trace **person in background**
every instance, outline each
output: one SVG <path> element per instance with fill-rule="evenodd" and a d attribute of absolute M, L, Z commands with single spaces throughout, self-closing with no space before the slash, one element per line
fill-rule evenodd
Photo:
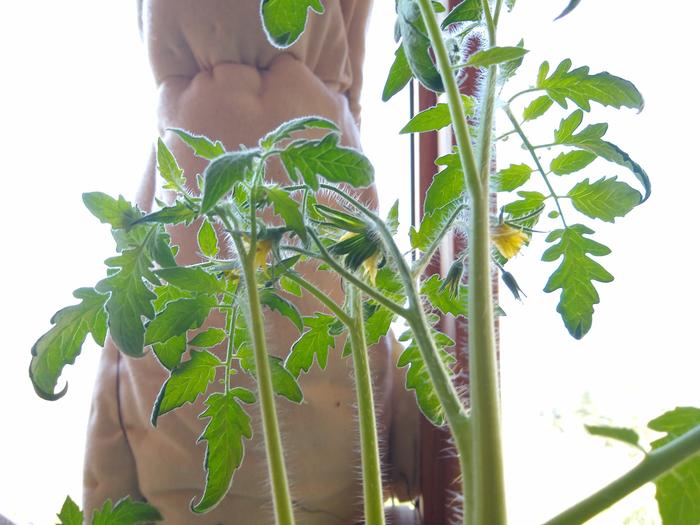
<path fill-rule="evenodd" d="M 343 144 L 359 148 L 360 98 L 365 33 L 372 0 L 328 0 L 323 16 L 311 14 L 303 37 L 289 49 L 279 50 L 269 44 L 261 26 L 258 0 L 138 0 L 139 23 L 158 91 L 157 121 L 159 132 L 185 172 L 190 190 L 195 191 L 195 177 L 206 165 L 165 128 L 180 128 L 221 141 L 230 150 L 242 145 L 254 146 L 262 135 L 289 119 L 307 115 L 321 115 L 340 125 Z M 204 486 L 203 445 L 195 443 L 206 423 L 196 417 L 203 411 L 201 400 L 160 418 L 157 430 L 149 424 L 152 405 L 167 373 L 148 350 L 144 359 L 129 359 L 120 354 L 109 340 L 101 360 L 89 423 L 84 476 L 84 506 L 87 516 L 107 498 L 131 497 L 146 500 L 159 509 L 168 525 L 213 524 L 257 525 L 273 522 L 258 407 L 251 408 L 255 437 L 246 443 L 245 461 L 235 475 L 231 490 L 217 508 L 201 516 L 190 513 L 190 501 L 200 495 Z M 362 509 L 359 449 L 354 387 L 350 360 L 342 360 L 338 348 L 331 353 L 326 371 L 314 367 L 299 379 L 306 401 L 299 406 L 278 398 L 277 403 L 296 514 L 299 525 L 352 524 L 362 520 Z M 403 374 L 395 370 L 397 343 L 390 335 L 370 350 L 389 492 L 403 499 L 414 498 L 417 490 L 417 412 L 413 395 L 405 391 Z M 289 321 L 273 312 L 266 312 L 267 335 L 270 352 L 283 358 L 299 334 Z M 156 197 L 167 202 L 174 198 L 162 189 L 153 151 L 136 201 L 142 210 L 151 211 Z M 196 225 L 169 229 L 174 243 L 179 245 L 178 263 L 197 263 Z M 300 270 L 317 285 L 342 301 L 340 283 L 328 272 L 319 272 L 310 264 Z M 315 299 L 306 296 L 293 299 L 303 316 L 322 309 Z M 288 182 L 280 165 L 270 169 L 268 177 L 281 183 Z M 362 189 L 360 196 L 366 203 L 376 204 L 375 188 Z M 223 326 L 223 318 L 212 316 L 208 325 Z M 412 512 L 407 518 L 395 519 L 393 523 L 413 523 Z M 254 387 L 240 374 L 241 386 Z"/>

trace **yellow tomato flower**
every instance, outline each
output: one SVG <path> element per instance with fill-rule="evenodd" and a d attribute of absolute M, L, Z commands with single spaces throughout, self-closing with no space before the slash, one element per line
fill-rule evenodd
<path fill-rule="evenodd" d="M 501 223 L 491 228 L 491 240 L 501 255 L 507 259 L 511 258 L 518 254 L 523 245 L 528 242 L 528 236 L 523 230 L 515 228 L 505 223 Z"/>
<path fill-rule="evenodd" d="M 272 249 L 273 245 L 272 240 L 267 239 L 265 240 L 258 240 L 256 244 L 256 250 L 254 260 L 254 264 L 256 269 L 264 267 L 266 263 L 268 255 Z"/>
<path fill-rule="evenodd" d="M 380 250 L 376 250 L 368 255 L 366 253 L 356 254 L 355 260 L 362 260 L 362 266 L 365 272 L 368 276 L 372 284 L 375 285 L 379 265 L 382 259 L 382 254 Z M 361 239 L 367 243 L 363 247 L 365 252 L 372 247 L 367 239 L 366 235 L 356 232 L 347 232 L 342 235 L 338 241 L 338 243 L 363 235 L 363 239 Z M 346 252 L 343 253 L 347 253 L 346 258 L 352 254 Z"/>

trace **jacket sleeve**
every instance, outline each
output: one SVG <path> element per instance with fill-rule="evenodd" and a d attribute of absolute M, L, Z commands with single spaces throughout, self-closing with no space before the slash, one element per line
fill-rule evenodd
<path fill-rule="evenodd" d="M 363 79 L 363 68 L 365 53 L 365 40 L 368 23 L 373 0 L 342 0 L 341 4 L 348 42 L 349 53 L 353 78 L 353 82 L 348 92 L 348 98 L 351 111 L 359 127 L 361 110 L 360 101 Z"/>
<path fill-rule="evenodd" d="M 110 498 L 115 501 L 127 495 L 137 500 L 143 499 L 139 490 L 135 463 L 121 419 L 119 401 L 119 364 L 121 356 L 109 337 L 100 361 L 88 424 L 86 449 L 84 467 L 84 481 L 83 504 L 86 516 L 90 516 L 94 508 L 101 506 L 106 499 Z"/>

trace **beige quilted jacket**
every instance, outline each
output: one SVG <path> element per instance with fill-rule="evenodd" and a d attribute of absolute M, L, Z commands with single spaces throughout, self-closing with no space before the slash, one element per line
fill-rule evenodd
<path fill-rule="evenodd" d="M 158 91 L 157 124 L 191 182 L 205 165 L 164 129 L 176 126 L 220 140 L 229 148 L 254 144 L 261 135 L 290 118 L 311 114 L 329 117 L 341 125 L 344 143 L 358 147 L 359 102 L 365 31 L 372 0 L 324 0 L 326 15 L 312 15 L 302 39 L 286 52 L 269 46 L 261 28 L 258 11 L 260 0 L 146 0 L 139 8 L 139 18 Z M 147 500 L 160 509 L 168 525 L 204 524 L 259 525 L 273 523 L 257 405 L 252 408 L 255 436 L 247 444 L 243 465 L 236 474 L 230 493 L 214 511 L 198 517 L 189 512 L 190 501 L 200 495 L 204 484 L 203 460 L 205 445 L 195 443 L 206 423 L 196 417 L 203 409 L 200 401 L 160 418 L 157 430 L 148 423 L 152 404 L 167 374 L 148 351 L 144 359 L 126 359 L 109 342 L 102 357 L 89 424 L 85 468 L 85 506 L 88 513 L 107 498 L 130 496 Z M 353 524 L 361 518 L 361 491 L 355 401 L 350 360 L 340 360 L 340 347 L 332 354 L 326 372 L 315 369 L 300 378 L 306 401 L 297 406 L 279 397 L 277 402 L 298 524 Z M 393 490 L 404 496 L 416 490 L 416 402 L 402 389 L 403 375 L 394 371 L 395 345 L 388 339 L 371 350 L 387 478 L 394 481 Z M 271 313 L 267 315 L 267 335 L 270 352 L 285 357 L 297 335 L 290 322 Z M 138 200 L 143 209 L 150 210 L 155 196 L 164 197 L 152 158 L 144 177 Z M 180 245 L 179 263 L 197 262 L 193 229 L 172 228 L 173 240 Z M 342 297 L 337 281 L 307 269 L 308 277 L 338 297 Z M 321 308 L 311 297 L 296 300 L 301 313 L 309 315 Z M 284 175 L 278 168 L 269 177 L 283 181 Z M 371 202 L 374 189 L 367 189 L 362 197 Z M 212 317 L 208 323 L 222 326 L 222 319 Z M 253 388 L 240 374 L 242 385 Z"/>

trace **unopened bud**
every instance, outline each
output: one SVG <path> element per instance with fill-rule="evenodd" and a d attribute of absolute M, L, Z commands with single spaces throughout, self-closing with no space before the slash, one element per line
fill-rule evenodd
<path fill-rule="evenodd" d="M 526 296 L 511 273 L 503 270 L 502 275 L 502 279 L 505 284 L 517 300 L 523 301 L 519 295 Z"/>

